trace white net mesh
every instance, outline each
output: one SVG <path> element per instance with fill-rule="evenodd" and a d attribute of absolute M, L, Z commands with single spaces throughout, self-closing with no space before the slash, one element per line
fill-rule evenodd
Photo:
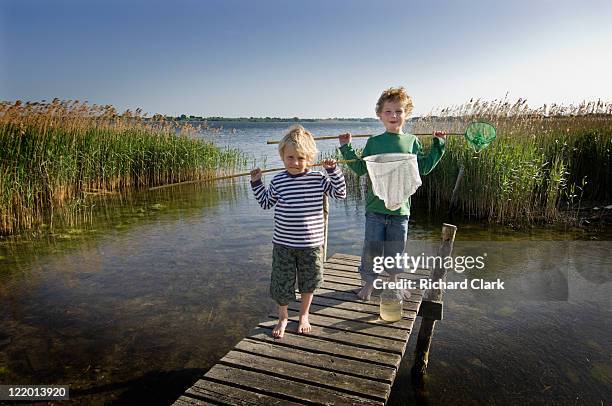
<path fill-rule="evenodd" d="M 374 194 L 385 202 L 385 207 L 389 210 L 396 210 L 421 186 L 422 182 L 419 173 L 418 166 L 417 155 L 413 154 L 399 153 L 382 154 L 374 155 L 363 158 L 366 163 Z"/>

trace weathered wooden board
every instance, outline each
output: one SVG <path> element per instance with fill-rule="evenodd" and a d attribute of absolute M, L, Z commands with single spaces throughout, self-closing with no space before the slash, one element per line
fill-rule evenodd
<path fill-rule="evenodd" d="M 297 329 L 297 323 L 290 322 L 286 333 L 282 340 L 276 340 L 271 335 L 271 330 L 276 324 L 276 320 L 270 320 L 259 325 L 249 337 L 250 338 L 273 342 L 277 345 L 292 347 L 298 347 L 313 353 L 320 353 L 334 355 L 340 354 L 343 358 L 359 360 L 367 360 L 368 363 L 395 368 L 401 360 L 401 354 L 390 352 L 383 349 L 368 347 L 368 343 L 360 340 L 361 336 L 354 334 L 346 333 L 341 337 L 337 334 L 326 335 L 328 334 L 306 335 L 291 333 Z"/>

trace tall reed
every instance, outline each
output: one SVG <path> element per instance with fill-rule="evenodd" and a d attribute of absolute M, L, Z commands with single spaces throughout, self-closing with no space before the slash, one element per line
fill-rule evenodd
<path fill-rule="evenodd" d="M 443 129 L 449 132 L 463 132 L 468 123 L 475 121 L 488 121 L 497 128 L 497 139 L 484 151 L 476 154 L 461 137 L 448 137 L 445 155 L 433 172 L 423 178 L 423 185 L 417 193 L 417 198 L 424 198 L 430 209 L 447 209 L 459 167 L 464 166 L 465 174 L 458 195 L 458 210 L 468 216 L 500 223 L 565 220 L 576 216 L 580 204 L 586 200 L 608 202 L 612 201 L 612 104 L 599 101 L 583 103 L 577 106 L 544 106 L 538 109 L 531 109 L 523 99 L 512 104 L 504 100 L 490 102 L 474 100 L 464 105 L 439 111 L 417 120 L 413 126 L 413 132 L 425 132 Z"/>
<path fill-rule="evenodd" d="M 194 128 L 186 127 L 176 128 L 174 123 L 165 121 L 158 116 L 153 120 L 142 115 L 140 110 L 118 114 L 115 107 L 91 105 L 77 101 L 61 101 L 56 99 L 51 102 L 21 103 L 0 102 L 0 234 L 7 234 L 39 223 L 43 214 L 59 206 L 75 203 L 87 193 L 101 193 L 132 188 L 142 188 L 163 184 L 217 176 L 220 171 L 231 171 L 246 163 L 245 155 L 235 149 L 220 149 L 212 143 L 203 141 L 192 136 Z"/>

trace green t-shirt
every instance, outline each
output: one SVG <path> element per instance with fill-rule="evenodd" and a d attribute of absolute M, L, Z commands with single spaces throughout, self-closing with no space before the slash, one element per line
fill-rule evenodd
<path fill-rule="evenodd" d="M 386 153 L 407 153 L 416 154 L 418 163 L 419 171 L 420 175 L 426 175 L 431 172 L 444 154 L 444 142 L 437 137 L 434 137 L 432 145 L 428 154 L 425 154 L 421 144 L 417 137 L 411 134 L 398 134 L 387 132 L 376 136 L 369 138 L 363 150 L 362 157 Z M 372 185 L 368 177 L 368 192 L 366 202 L 366 211 L 395 215 L 410 215 L 410 198 L 398 209 L 394 211 L 388 210 L 385 206 L 384 202 L 375 195 L 372 191 Z M 343 157 L 348 160 L 361 158 L 356 153 L 350 143 L 339 147 Z M 367 168 L 366 164 L 362 159 L 356 162 L 347 164 L 359 177 L 367 173 Z"/>

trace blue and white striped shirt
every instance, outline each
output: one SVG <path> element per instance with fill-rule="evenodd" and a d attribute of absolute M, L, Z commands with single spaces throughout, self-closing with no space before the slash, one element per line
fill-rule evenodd
<path fill-rule="evenodd" d="M 275 205 L 275 222 L 273 242 L 281 245 L 298 248 L 316 247 L 324 244 L 323 195 L 343 200 L 346 196 L 346 186 L 344 177 L 337 165 L 333 170 L 327 170 L 329 178 L 319 171 L 309 171 L 296 175 L 291 175 L 286 170 L 274 176 L 267 189 L 260 180 L 251 183 L 254 194 L 258 202 L 263 209 L 269 209 Z"/>

